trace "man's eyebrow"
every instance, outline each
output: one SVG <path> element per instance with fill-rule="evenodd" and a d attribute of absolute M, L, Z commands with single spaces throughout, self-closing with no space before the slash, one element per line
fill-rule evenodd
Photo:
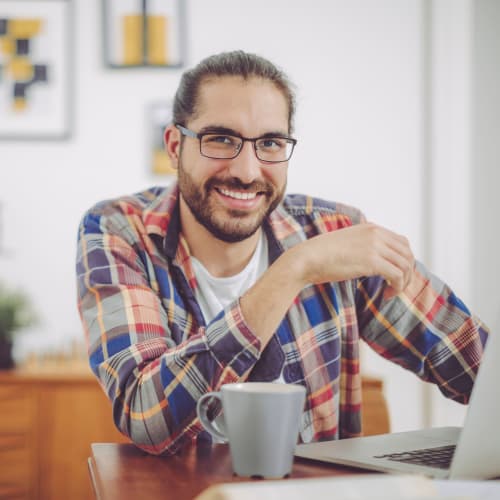
<path fill-rule="evenodd" d="M 231 135 L 239 137 L 243 137 L 242 134 L 235 130 L 224 126 L 216 125 L 209 125 L 200 129 L 199 134 L 203 134 L 210 133 Z M 274 137 L 289 138 L 290 135 L 282 130 L 277 130 L 275 131 L 270 131 L 260 135 L 252 138 L 267 138 Z"/>
<path fill-rule="evenodd" d="M 230 128 L 218 125 L 208 125 L 200 129 L 199 134 L 210 133 L 217 133 L 230 135 L 241 136 L 238 132 Z"/>
<path fill-rule="evenodd" d="M 272 132 L 267 132 L 259 136 L 259 138 L 270 138 L 274 137 L 285 138 L 291 138 L 290 134 L 287 133 L 282 131 L 270 131 Z"/>

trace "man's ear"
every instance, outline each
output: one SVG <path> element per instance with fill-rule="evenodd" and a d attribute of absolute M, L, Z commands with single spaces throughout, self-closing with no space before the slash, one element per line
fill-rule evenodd
<path fill-rule="evenodd" d="M 165 130 L 164 135 L 164 139 L 165 149 L 167 153 L 171 160 L 172 168 L 177 169 L 180 155 L 181 139 L 181 134 L 179 130 L 173 125 L 169 125 Z"/>

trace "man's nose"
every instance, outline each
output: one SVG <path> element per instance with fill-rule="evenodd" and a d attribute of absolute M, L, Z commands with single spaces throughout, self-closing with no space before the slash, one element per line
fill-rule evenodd
<path fill-rule="evenodd" d="M 232 160 L 229 169 L 232 176 L 237 178 L 247 185 L 252 182 L 261 175 L 260 163 L 255 153 L 253 144 L 248 141 L 243 141 L 240 152 L 237 157 Z"/>

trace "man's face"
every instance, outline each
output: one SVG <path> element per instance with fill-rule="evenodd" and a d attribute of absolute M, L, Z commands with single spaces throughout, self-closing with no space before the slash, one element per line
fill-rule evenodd
<path fill-rule="evenodd" d="M 279 203 L 283 197 L 286 185 L 287 163 L 267 164 L 257 160 L 252 143 L 245 141 L 238 156 L 233 159 L 212 159 L 201 156 L 199 139 L 184 137 L 178 161 L 178 174 L 181 197 L 181 210 L 188 208 L 195 220 L 217 238 L 227 242 L 242 241 L 256 232 L 264 219 Z M 288 107 L 284 95 L 269 81 L 254 78 L 247 80 L 237 77 L 222 77 L 209 80 L 201 84 L 196 115 L 185 126 L 196 133 L 223 128 L 245 137 L 258 137 L 271 133 L 278 135 L 288 135 Z"/>

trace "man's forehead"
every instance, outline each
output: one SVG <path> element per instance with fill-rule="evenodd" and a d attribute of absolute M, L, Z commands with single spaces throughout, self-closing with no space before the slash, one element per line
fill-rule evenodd
<path fill-rule="evenodd" d="M 254 86 L 262 86 L 266 87 L 268 86 L 280 92 L 274 83 L 269 79 L 255 75 L 250 75 L 246 77 L 238 75 L 224 75 L 220 76 L 216 75 L 210 75 L 203 77 L 199 84 L 199 92 L 211 92 L 228 88 L 239 89 L 242 91 L 247 91 Z"/>
<path fill-rule="evenodd" d="M 232 128 L 244 127 L 250 125 L 260 125 L 263 129 L 288 131 L 288 103 L 281 90 L 271 81 L 258 77 L 250 77 L 246 79 L 238 76 L 208 77 L 200 83 L 194 120 L 205 126 L 212 124 L 223 124 Z"/>

